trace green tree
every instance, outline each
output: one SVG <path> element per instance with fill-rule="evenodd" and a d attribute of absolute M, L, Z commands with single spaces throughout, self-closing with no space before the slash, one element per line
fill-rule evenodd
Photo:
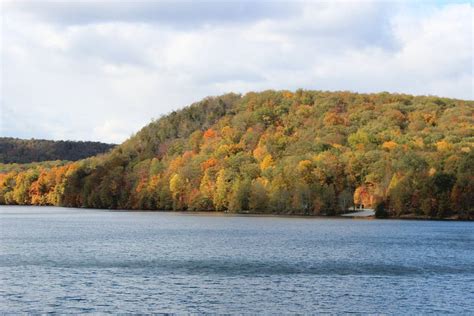
<path fill-rule="evenodd" d="M 251 186 L 251 182 L 247 179 L 243 180 L 237 179 L 232 186 L 232 188 L 229 203 L 229 211 L 234 212 L 240 212 L 249 209 L 249 199 Z"/>
<path fill-rule="evenodd" d="M 388 213 L 386 209 L 386 203 L 383 201 L 382 200 L 375 208 L 375 217 L 378 218 L 386 218 L 388 217 Z"/>
<path fill-rule="evenodd" d="M 249 203 L 249 207 L 251 211 L 267 212 L 268 210 L 268 196 L 265 188 L 261 182 L 256 180 L 252 183 L 250 194 Z"/>

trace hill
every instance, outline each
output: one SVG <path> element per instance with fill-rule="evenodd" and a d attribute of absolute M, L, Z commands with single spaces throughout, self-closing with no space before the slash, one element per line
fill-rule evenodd
<path fill-rule="evenodd" d="M 63 160 L 74 161 L 97 155 L 97 154 L 104 153 L 111 149 L 116 145 L 97 142 L 84 141 L 57 141 L 34 139 L 27 140 L 23 139 L 4 137 L 0 137 L 0 163 L 26 163 L 59 160 Z"/>
<path fill-rule="evenodd" d="M 206 99 L 154 121 L 108 154 L 53 168 L 34 168 L 2 175 L 0 179 L 0 204 L 49 204 L 76 207 L 173 210 L 216 210 L 234 212 L 322 215 L 335 215 L 355 204 L 359 206 L 376 207 L 378 215 L 469 218 L 474 218 L 474 157 L 473 153 L 474 139 L 473 120 L 474 102 L 435 97 L 385 93 L 365 94 L 298 90 L 294 91 L 267 91 L 242 95 L 230 94 Z"/>

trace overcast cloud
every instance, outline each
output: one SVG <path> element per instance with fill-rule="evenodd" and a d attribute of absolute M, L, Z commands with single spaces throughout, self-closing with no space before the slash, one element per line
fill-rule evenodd
<path fill-rule="evenodd" d="M 286 89 L 347 90 L 361 92 L 376 92 L 385 91 L 473 99 L 473 6 L 469 2 L 394 2 L 372 1 L 319 2 L 223 1 L 107 1 L 2 1 L 0 124 L 0 135 L 27 138 L 94 140 L 120 143 L 153 119 L 207 96 L 231 92 L 242 93 L 267 89 Z"/>

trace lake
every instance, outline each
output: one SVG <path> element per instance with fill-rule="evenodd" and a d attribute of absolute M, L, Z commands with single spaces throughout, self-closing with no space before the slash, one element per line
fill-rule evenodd
<path fill-rule="evenodd" d="M 137 312 L 216 313 L 305 313 L 318 312 L 341 313 L 377 313 L 400 314 L 441 313 L 474 314 L 474 222 L 340 219 L 203 215 L 160 212 L 122 212 L 44 207 L 0 206 L 0 312 L 31 313 L 57 312 L 62 313 L 94 312 L 99 313 Z"/>

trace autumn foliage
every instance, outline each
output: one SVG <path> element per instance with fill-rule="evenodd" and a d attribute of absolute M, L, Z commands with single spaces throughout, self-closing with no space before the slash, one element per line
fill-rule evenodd
<path fill-rule="evenodd" d="M 217 210 L 221 211 L 323 215 L 336 215 L 356 205 L 371 207 L 382 205 L 389 216 L 402 216 L 474 218 L 474 147 L 474 102 L 441 98 L 382 93 L 376 94 L 360 94 L 345 92 L 297 91 L 278 91 L 252 92 L 243 96 L 231 94 L 205 99 L 180 111 L 174 112 L 146 126 L 134 136 L 107 154 L 63 165 L 41 164 L 23 168 L 6 166 L 0 176 L 0 204 L 58 205 L 76 207 L 172 210 Z"/>

